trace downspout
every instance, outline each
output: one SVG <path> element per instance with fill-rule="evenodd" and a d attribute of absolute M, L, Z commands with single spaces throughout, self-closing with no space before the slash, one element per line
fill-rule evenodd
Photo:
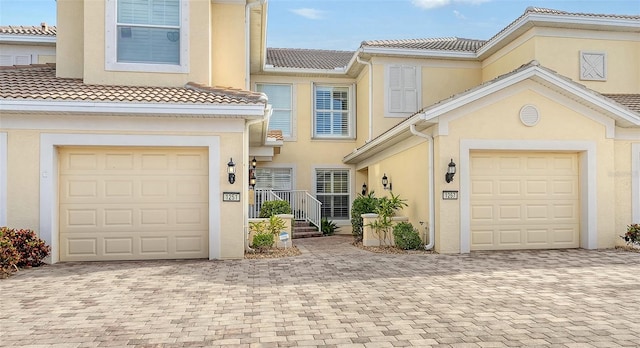
<path fill-rule="evenodd" d="M 424 248 L 428 250 L 433 248 L 435 243 L 435 231 L 434 227 L 435 213 L 435 194 L 434 189 L 435 185 L 434 180 L 434 149 L 433 138 L 431 135 L 419 132 L 416 129 L 415 124 L 410 124 L 410 132 L 414 135 L 427 139 L 429 145 L 428 178 L 428 187 L 429 193 L 428 197 L 429 205 L 429 219 L 428 223 L 429 237 L 429 243 Z"/>
<path fill-rule="evenodd" d="M 373 137 L 373 89 L 372 91 L 373 85 L 373 75 L 372 64 L 370 61 L 366 61 L 362 60 L 359 56 L 356 56 L 356 61 L 359 63 L 364 64 L 368 66 L 369 74 L 369 94 L 368 101 L 369 105 L 368 107 L 369 131 L 367 143 L 371 141 Z"/>
<path fill-rule="evenodd" d="M 245 89 L 250 91 L 250 72 L 251 74 L 250 65 L 250 13 L 251 9 L 255 7 L 264 5 L 268 0 L 259 0 L 259 1 L 246 4 L 245 9 L 245 52 L 246 56 Z"/>
<path fill-rule="evenodd" d="M 243 143 L 243 154 L 249 155 L 249 130 L 252 125 L 264 122 L 269 122 L 271 116 L 273 111 L 271 105 L 267 104 L 265 108 L 265 112 L 263 117 L 258 119 L 246 122 L 244 132 L 247 138 Z M 243 219 L 245 224 L 244 227 L 244 241 L 245 251 L 254 251 L 249 245 L 248 237 L 249 235 L 248 214 L 249 216 L 248 200 L 245 196 L 245 203 L 243 206 Z M 249 170 L 243 166 L 243 172 Z M 246 186 L 246 182 L 242 184 Z M 245 163 L 245 160 L 242 161 Z M 266 95 L 265 98 L 266 101 Z"/>

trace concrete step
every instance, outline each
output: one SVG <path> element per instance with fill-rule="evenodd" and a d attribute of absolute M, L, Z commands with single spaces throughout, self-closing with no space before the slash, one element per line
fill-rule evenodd
<path fill-rule="evenodd" d="M 293 235 L 293 239 L 307 238 L 312 237 L 321 237 L 323 236 L 322 232 L 316 230 L 310 231 L 302 231 L 294 230 Z"/>

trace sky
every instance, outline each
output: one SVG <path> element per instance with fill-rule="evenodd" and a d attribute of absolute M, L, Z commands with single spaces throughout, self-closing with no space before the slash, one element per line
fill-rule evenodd
<path fill-rule="evenodd" d="M 640 15 L 640 0 L 268 0 L 267 46 L 277 48 L 301 48 L 355 51 L 363 40 L 369 40 L 454 37 L 487 40 L 523 14 L 528 6 L 543 7 L 571 12 Z M 0 25 L 38 25 L 42 22 L 56 25 L 55 0 L 0 0 Z"/>

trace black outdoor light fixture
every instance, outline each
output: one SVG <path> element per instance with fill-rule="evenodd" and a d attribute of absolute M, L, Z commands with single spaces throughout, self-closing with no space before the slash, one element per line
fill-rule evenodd
<path fill-rule="evenodd" d="M 392 183 L 389 182 L 388 178 L 385 173 L 384 175 L 383 173 L 382 182 L 383 188 L 386 190 L 392 190 Z"/>
<path fill-rule="evenodd" d="M 363 183 L 362 187 L 362 191 L 361 192 L 363 196 L 366 195 L 367 191 L 367 187 L 366 183 L 367 182 Z"/>
<path fill-rule="evenodd" d="M 251 162 L 251 165 L 253 169 L 255 169 L 257 165 L 257 161 L 255 157 L 256 156 L 254 156 Z"/>
<path fill-rule="evenodd" d="M 252 172 L 250 178 L 250 185 L 252 189 L 255 189 L 257 179 L 255 175 L 255 172 Z"/>
<path fill-rule="evenodd" d="M 448 183 L 452 182 L 456 173 L 456 165 L 453 161 L 453 159 L 452 158 L 450 162 L 448 165 L 447 172 L 445 176 L 445 179 L 447 183 Z"/>
<path fill-rule="evenodd" d="M 230 184 L 234 184 L 236 177 L 236 171 L 235 164 L 232 159 L 231 157 L 230 160 L 227 165 L 228 166 L 227 170 L 228 174 L 228 180 Z"/>

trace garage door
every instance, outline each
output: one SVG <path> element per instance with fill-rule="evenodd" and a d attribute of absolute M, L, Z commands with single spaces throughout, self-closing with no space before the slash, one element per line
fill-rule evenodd
<path fill-rule="evenodd" d="M 58 153 L 59 163 L 59 192 L 60 212 L 59 217 L 60 261 L 128 260 L 155 259 L 206 258 L 208 254 L 208 155 L 206 149 L 182 148 L 94 148 L 60 148 Z"/>
<path fill-rule="evenodd" d="M 579 190 L 578 159 L 577 154 L 561 153 L 484 152 L 471 154 L 471 250 L 574 248 L 579 247 Z"/>

